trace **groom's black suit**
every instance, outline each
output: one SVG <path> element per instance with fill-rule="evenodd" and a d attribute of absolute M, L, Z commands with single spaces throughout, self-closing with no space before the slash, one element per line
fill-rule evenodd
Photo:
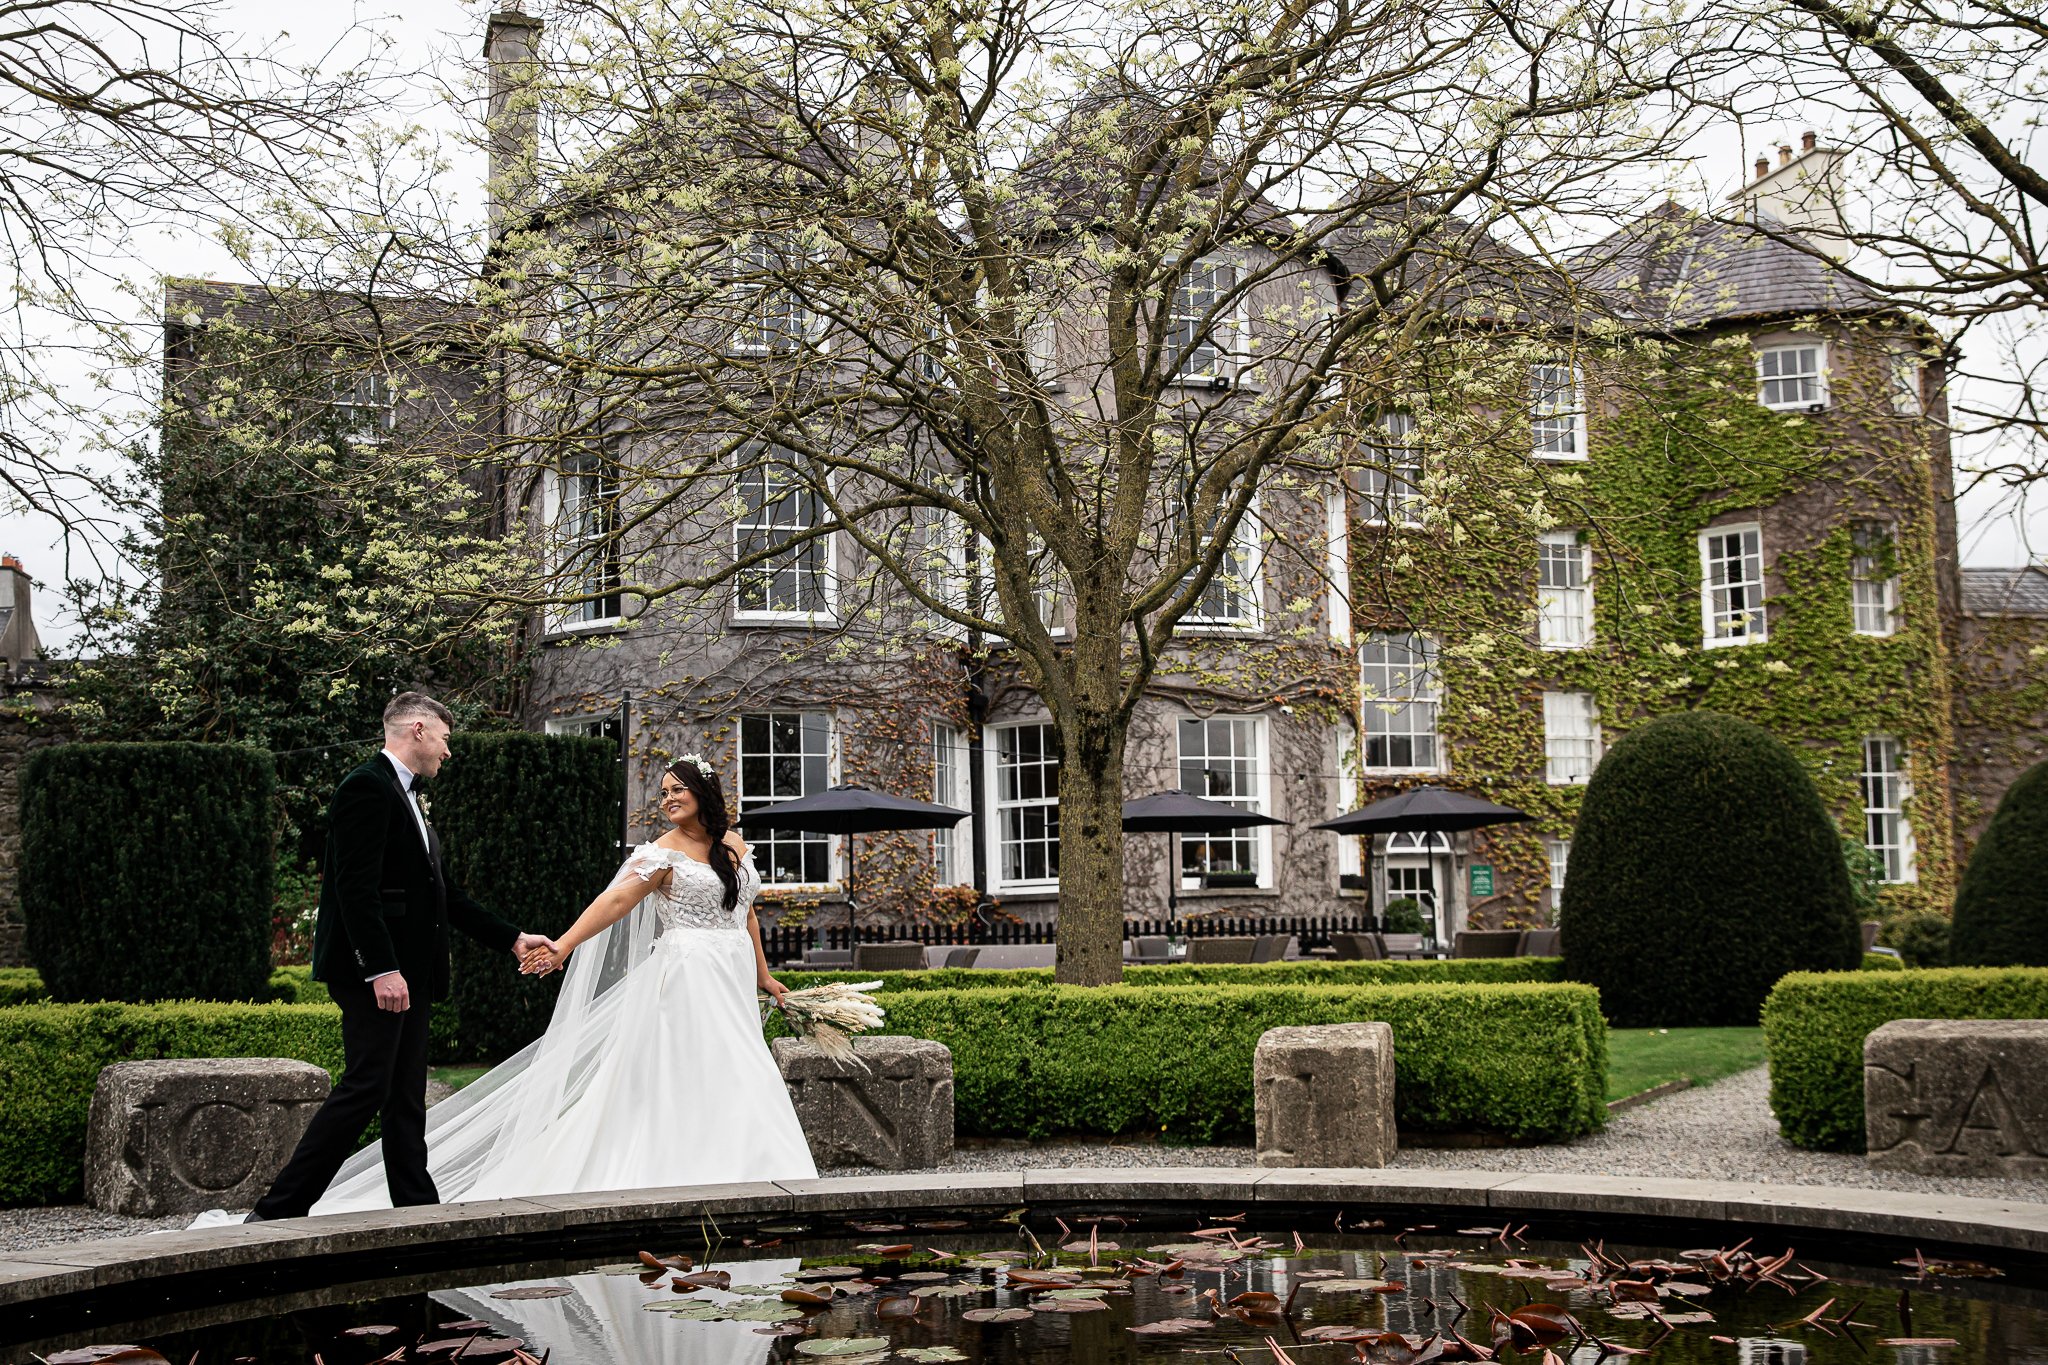
<path fill-rule="evenodd" d="M 268 1193 L 254 1207 L 262 1219 L 302 1216 L 323 1193 L 373 1117 L 381 1112 L 384 1162 L 391 1198 L 399 1206 L 440 1202 L 426 1163 L 424 1098 L 431 1005 L 449 994 L 449 925 L 496 950 L 510 951 L 519 931 L 479 906 L 448 875 L 431 825 L 425 839 L 397 769 L 382 753 L 344 777 L 333 799 L 313 951 L 313 978 L 325 982 L 341 1012 L 346 1069 Z M 403 974 L 411 1007 L 399 1013 L 378 1007 L 369 978 L 393 971 Z"/>

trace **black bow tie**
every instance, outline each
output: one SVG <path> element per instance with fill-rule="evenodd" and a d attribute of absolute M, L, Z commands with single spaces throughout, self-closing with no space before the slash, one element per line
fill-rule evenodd
<path fill-rule="evenodd" d="M 407 791 L 410 793 L 416 793 L 421 789 L 422 783 L 421 777 L 416 774 L 408 776 L 407 785 Z"/>

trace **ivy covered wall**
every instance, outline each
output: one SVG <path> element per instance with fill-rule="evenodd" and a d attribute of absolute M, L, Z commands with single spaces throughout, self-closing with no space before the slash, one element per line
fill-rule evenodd
<path fill-rule="evenodd" d="M 1606 744 L 1651 715 L 1704 708 L 1748 718 L 1795 745 L 1848 838 L 1863 837 L 1863 739 L 1873 735 L 1899 740 L 1910 764 L 1917 881 L 1884 888 L 1891 905 L 1949 907 L 1955 881 L 1950 678 L 1955 592 L 1947 442 L 1939 422 L 1940 374 L 1926 374 L 1927 414 L 1893 412 L 1891 357 L 1902 334 L 1882 320 L 1805 320 L 1713 329 L 1675 339 L 1612 338 L 1586 349 L 1588 458 L 1579 464 L 1531 461 L 1525 424 L 1501 422 L 1507 433 L 1482 455 L 1451 422 L 1426 457 L 1451 471 L 1427 480 L 1434 506 L 1421 529 L 1356 531 L 1354 588 L 1365 628 L 1429 630 L 1439 641 L 1441 777 L 1363 775 L 1365 800 L 1423 781 L 1441 781 L 1529 811 L 1535 820 L 1476 833 L 1471 857 L 1496 867 L 1496 895 L 1471 905 L 1472 924 L 1541 924 L 1549 914 L 1547 838 L 1569 838 L 1584 787 L 1546 780 L 1543 692 L 1590 692 Z M 1766 574 L 1767 639 L 1704 648 L 1699 533 L 1714 525 L 1758 525 Z M 1595 633 L 1585 648 L 1547 650 L 1536 643 L 1537 533 L 1576 529 L 1591 549 Z M 1792 332 L 1828 340 L 1831 399 L 1826 412 L 1788 414 L 1760 406 L 1753 345 Z M 1851 597 L 1852 520 L 1889 522 L 1895 535 L 1884 557 L 1899 582 L 1893 634 L 1857 635 Z M 1495 412 L 1527 412 L 1510 381 L 1499 381 Z M 1461 463 L 1486 465 L 1486 476 L 1458 472 Z"/>

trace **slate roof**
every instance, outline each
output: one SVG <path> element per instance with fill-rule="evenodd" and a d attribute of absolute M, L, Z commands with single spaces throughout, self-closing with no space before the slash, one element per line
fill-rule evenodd
<path fill-rule="evenodd" d="M 1602 294 L 1622 319 L 1678 330 L 1723 321 L 1885 311 L 1890 305 L 1819 258 L 1752 226 L 1712 219 L 1668 203 L 1581 253 L 1574 262 L 1577 273 Z"/>
<path fill-rule="evenodd" d="M 1568 326 L 1573 314 L 1574 282 L 1558 270 L 1506 244 L 1470 221 L 1451 217 L 1416 243 L 1411 255 L 1397 270 L 1391 284 L 1403 294 L 1427 298 L 1432 309 L 1476 321 L 1544 317 Z M 1408 238 L 1411 221 L 1434 208 L 1425 198 L 1393 185 L 1361 186 L 1341 207 L 1358 216 L 1330 234 L 1329 250 L 1348 273 L 1350 286 L 1356 288 Z"/>
<path fill-rule="evenodd" d="M 2011 568 L 1975 568 L 1966 566 L 1960 570 L 1963 611 L 1974 615 L 2048 617 L 2048 570 L 2038 566 Z"/>

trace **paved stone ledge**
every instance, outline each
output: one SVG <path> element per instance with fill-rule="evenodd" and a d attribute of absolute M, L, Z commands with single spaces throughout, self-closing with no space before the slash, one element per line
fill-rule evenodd
<path fill-rule="evenodd" d="M 1334 1204 L 1351 1211 L 1453 1208 L 1521 1215 L 1562 1214 L 1713 1220 L 1784 1230 L 1887 1237 L 2048 1255 L 2048 1204 L 1871 1190 L 1597 1176 L 1388 1169 L 1187 1168 L 1131 1170 L 1075 1169 L 891 1175 L 557 1196 L 327 1216 L 68 1244 L 0 1258 L 0 1307 L 181 1276 L 446 1245 L 470 1256 L 493 1241 L 555 1236 L 563 1242 L 593 1241 L 636 1224 L 690 1223 L 702 1217 L 748 1219 L 833 1212 L 1006 1210 L 1029 1204 Z M 507 1245 L 508 1260 L 532 1249 Z"/>

